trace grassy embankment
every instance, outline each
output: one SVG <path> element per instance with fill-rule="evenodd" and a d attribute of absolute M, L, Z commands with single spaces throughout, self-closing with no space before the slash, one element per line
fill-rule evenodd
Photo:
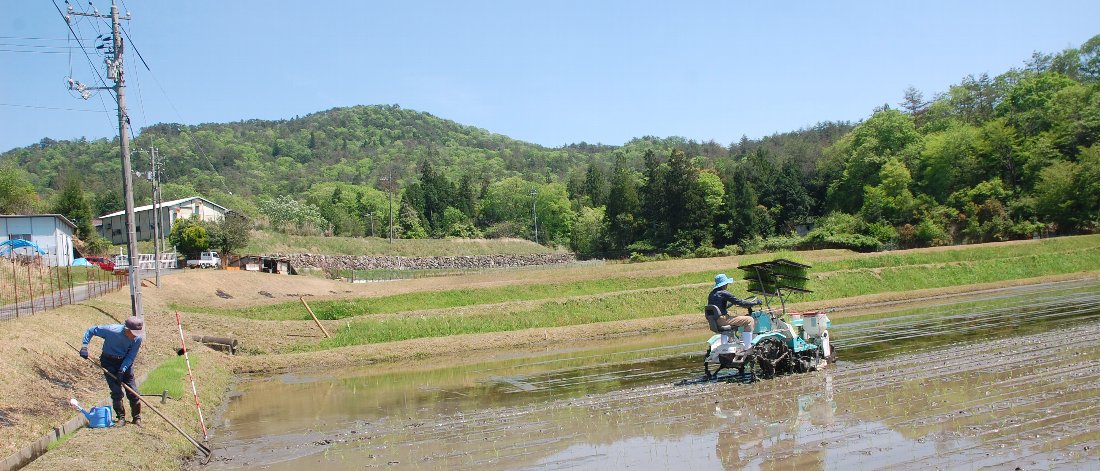
<path fill-rule="evenodd" d="M 329 348 L 459 334 L 501 332 L 676 315 L 700 311 L 704 293 L 716 272 L 741 273 L 735 266 L 716 266 L 713 270 L 652 277 L 618 277 L 523 286 L 509 286 L 394 295 L 373 298 L 317 302 L 311 306 L 321 319 L 350 319 L 330 340 L 293 346 L 294 351 L 324 350 Z M 863 295 L 996 282 L 1100 270 L 1100 236 L 1081 236 L 1005 245 L 964 246 L 933 250 L 865 255 L 851 254 L 815 264 L 810 288 L 816 293 L 791 297 L 794 302 L 824 301 Z M 285 303 L 261 308 L 210 311 L 217 314 L 267 320 L 308 320 L 298 303 Z M 774 254 L 742 257 L 737 263 L 748 263 L 783 256 L 799 260 L 799 254 Z M 408 316 L 399 313 L 413 310 L 421 312 Z"/>

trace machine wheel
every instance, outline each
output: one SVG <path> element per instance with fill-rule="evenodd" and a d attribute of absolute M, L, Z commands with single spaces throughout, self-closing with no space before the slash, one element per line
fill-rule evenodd
<path fill-rule="evenodd" d="M 778 374 L 783 374 L 790 371 L 791 355 L 790 349 L 785 344 L 774 338 L 767 338 L 758 342 L 754 348 L 757 363 L 761 370 L 762 376 L 767 377 L 771 377 Z"/>
<path fill-rule="evenodd" d="M 717 376 L 717 371 L 721 369 L 721 366 L 719 365 L 718 369 L 712 374 L 710 370 L 710 365 L 707 361 L 711 353 L 711 349 L 710 346 L 704 355 L 703 363 L 704 369 L 705 379 L 710 380 Z"/>

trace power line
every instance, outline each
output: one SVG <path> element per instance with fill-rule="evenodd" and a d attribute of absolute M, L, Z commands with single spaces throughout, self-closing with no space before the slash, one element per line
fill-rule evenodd
<path fill-rule="evenodd" d="M 0 49 L 0 52 L 11 53 L 37 54 L 67 54 L 70 52 L 64 51 L 47 51 L 25 50 L 4 49 Z"/>
<path fill-rule="evenodd" d="M 31 48 L 34 49 L 78 49 L 75 47 L 69 46 L 47 45 L 30 44 L 6 43 L 0 43 L 0 46 L 9 47 Z"/>
<path fill-rule="evenodd" d="M 7 103 L 0 103 L 0 106 L 18 107 L 23 108 L 40 109 L 47 110 L 70 111 L 84 112 L 103 113 L 109 113 L 105 110 L 79 109 L 67 108 L 55 107 L 51 107 L 32 105 L 15 104 Z"/>
<path fill-rule="evenodd" d="M 57 4 L 56 0 L 52 0 L 52 2 L 59 14 L 65 21 L 67 27 L 87 59 L 90 66 L 98 78 L 100 83 L 103 87 L 107 88 L 106 80 L 103 77 L 99 72 L 86 49 L 73 28 L 69 18 L 62 11 Z M 116 104 L 117 102 L 117 96 L 116 98 Z"/>
<path fill-rule="evenodd" d="M 73 38 L 53 38 L 31 37 L 7 36 L 0 36 L 0 39 L 9 40 L 22 40 L 45 41 L 68 41 Z"/>

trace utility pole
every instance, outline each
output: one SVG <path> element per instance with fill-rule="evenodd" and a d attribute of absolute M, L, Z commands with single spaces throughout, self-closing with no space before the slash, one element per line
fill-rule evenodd
<path fill-rule="evenodd" d="M 112 0 L 110 16 L 102 15 L 95 11 L 91 13 L 76 12 L 70 4 L 66 18 L 67 23 L 71 21 L 71 16 L 83 16 L 103 19 L 110 18 L 112 25 L 111 49 L 106 60 L 107 78 L 115 82 L 113 87 L 107 87 L 115 92 L 118 108 L 119 131 L 127 236 L 127 247 L 129 263 L 128 278 L 130 290 L 132 316 L 143 317 L 141 291 L 136 272 L 135 257 L 137 255 L 133 195 L 132 176 L 128 132 L 129 118 L 126 111 L 123 57 L 123 40 L 120 25 L 120 19 L 130 20 L 129 12 L 124 18 L 120 18 L 116 2 Z M 82 92 L 85 87 L 81 84 L 79 88 Z M 70 79 L 70 86 L 76 83 Z"/>
<path fill-rule="evenodd" d="M 151 179 L 153 226 L 154 263 L 156 286 L 159 290 L 160 280 L 160 270 L 159 266 L 160 258 L 160 226 L 159 228 L 160 213 L 158 203 L 159 182 L 158 177 L 158 149 L 155 147 L 151 147 Z"/>
<path fill-rule="evenodd" d="M 530 195 L 532 198 L 532 209 L 534 232 L 534 240 L 538 245 L 538 235 L 537 214 L 536 209 L 537 193 L 537 189 L 533 189 L 530 191 Z"/>
<path fill-rule="evenodd" d="M 393 198 L 393 188 L 395 183 L 391 177 L 381 177 L 380 180 L 383 184 L 384 189 L 387 191 L 389 200 L 388 209 L 389 217 L 388 240 L 389 244 L 393 242 L 393 237 L 394 233 L 393 226 L 393 212 L 392 208 Z"/>

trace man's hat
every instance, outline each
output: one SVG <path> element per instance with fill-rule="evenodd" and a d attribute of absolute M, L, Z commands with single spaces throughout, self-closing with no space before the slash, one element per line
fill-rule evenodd
<path fill-rule="evenodd" d="M 132 316 L 127 318 L 124 324 L 125 328 L 131 331 L 134 336 L 142 336 L 144 333 L 144 322 L 142 318 L 136 316 Z"/>
<path fill-rule="evenodd" d="M 714 288 L 718 288 L 726 285 L 734 281 L 728 277 L 724 274 L 718 274 L 715 278 L 715 284 Z"/>

